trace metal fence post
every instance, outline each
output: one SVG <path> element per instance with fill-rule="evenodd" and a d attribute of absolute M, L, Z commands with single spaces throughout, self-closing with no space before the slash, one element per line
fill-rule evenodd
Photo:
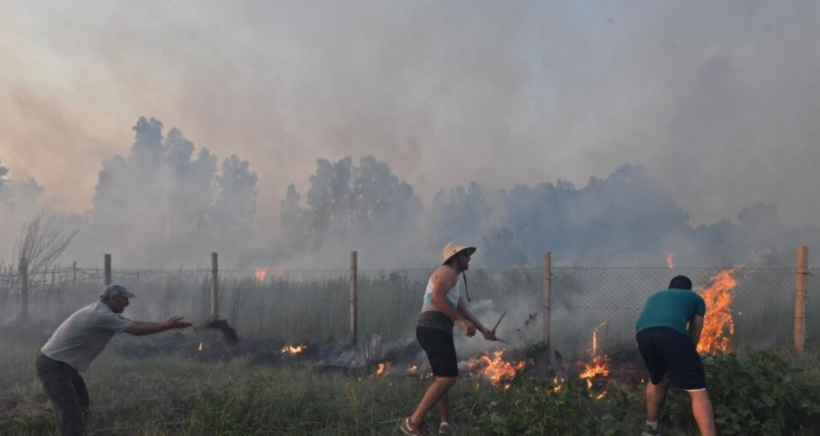
<path fill-rule="evenodd" d="M 544 256 L 543 288 L 543 339 L 547 354 L 547 359 L 550 358 L 550 315 L 551 289 L 551 252 L 546 252 Z"/>
<path fill-rule="evenodd" d="M 794 328 L 794 348 L 796 352 L 801 353 L 804 351 L 806 335 L 805 327 L 806 321 L 807 278 L 808 274 L 808 248 L 805 244 L 798 247 L 797 258 L 796 278 L 795 301 Z"/>
<path fill-rule="evenodd" d="M 219 290 L 218 273 L 218 253 L 212 251 L 211 256 L 211 271 L 209 291 L 209 300 L 210 308 L 209 319 L 214 320 L 218 319 L 219 312 L 218 309 L 218 294 Z"/>
<path fill-rule="evenodd" d="M 24 322 L 28 320 L 28 303 L 29 291 L 28 258 L 22 257 L 18 268 L 21 278 L 21 285 L 20 312 L 18 316 L 18 322 Z"/>
<path fill-rule="evenodd" d="M 350 256 L 349 292 L 350 328 L 351 342 L 354 346 L 357 345 L 357 251 L 351 251 Z"/>
<path fill-rule="evenodd" d="M 104 270 L 105 284 L 106 286 L 112 283 L 111 255 L 109 254 L 105 254 L 104 257 Z"/>

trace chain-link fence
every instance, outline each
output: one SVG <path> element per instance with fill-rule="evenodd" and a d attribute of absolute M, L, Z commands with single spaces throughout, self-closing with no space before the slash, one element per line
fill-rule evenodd
<path fill-rule="evenodd" d="M 351 287 L 349 270 L 287 270 L 270 268 L 263 270 L 219 270 L 219 316 L 229 321 L 242 337 L 283 342 L 330 342 L 351 340 Z M 722 268 L 645 268 L 553 267 L 551 271 L 550 338 L 552 348 L 569 357 L 591 349 L 594 332 L 600 350 L 634 346 L 634 324 L 648 295 L 666 287 L 673 275 L 688 275 L 697 288 L 708 288 Z M 733 346 L 749 345 L 756 347 L 791 346 L 794 340 L 795 268 L 778 268 L 739 268 L 731 274 L 738 283 L 730 292 L 734 327 Z M 471 269 L 467 274 L 471 311 L 490 327 L 503 312 L 508 312 L 497 333 L 515 346 L 528 346 L 544 340 L 543 314 L 544 268 Z M 383 343 L 412 340 L 423 294 L 433 269 L 357 270 L 355 309 L 359 341 L 377 335 Z M 126 312 L 131 319 L 161 320 L 177 313 L 200 325 L 209 318 L 210 271 L 206 269 L 184 270 L 114 270 L 111 277 L 138 295 Z M 96 300 L 105 278 L 101 269 L 64 268 L 30 277 L 28 307 L 30 318 L 46 326 L 56 326 L 72 312 Z M 8 273 L 0 276 L 0 321 L 13 321 L 19 310 L 19 275 Z M 814 298 L 810 278 L 807 305 L 807 347 L 820 347 L 820 298 Z M 462 298 L 467 296 L 462 281 Z"/>
<path fill-rule="evenodd" d="M 673 276 L 680 274 L 690 277 L 696 289 L 708 289 L 715 283 L 711 279 L 727 269 L 713 268 L 586 268 L 560 268 L 553 268 L 553 292 L 551 316 L 552 348 L 578 352 L 580 343 L 592 348 L 593 332 L 597 331 L 596 338 L 598 347 L 623 347 L 634 343 L 635 322 L 647 298 L 653 293 L 666 287 Z M 760 347 L 787 346 L 793 342 L 795 268 L 739 268 L 731 274 L 737 283 L 728 293 L 734 327 L 733 344 Z"/>
<path fill-rule="evenodd" d="M 817 283 L 820 278 L 820 268 L 810 268 L 809 271 L 807 291 L 806 316 L 806 329 L 807 333 L 806 342 L 806 347 L 811 347 L 820 348 L 820 295 L 818 292 L 820 288 Z"/>

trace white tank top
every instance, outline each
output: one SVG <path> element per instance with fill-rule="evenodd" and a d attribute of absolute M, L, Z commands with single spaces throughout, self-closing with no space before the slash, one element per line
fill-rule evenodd
<path fill-rule="evenodd" d="M 433 291 L 432 275 L 428 282 L 423 299 L 423 304 L 421 313 L 433 311 L 440 312 L 440 311 L 432 301 Z M 446 297 L 451 306 L 454 310 L 457 309 L 460 295 L 460 289 L 458 279 L 455 284 L 447 293 Z"/>

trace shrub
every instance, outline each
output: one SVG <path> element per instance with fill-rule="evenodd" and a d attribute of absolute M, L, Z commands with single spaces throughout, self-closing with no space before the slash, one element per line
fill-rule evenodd
<path fill-rule="evenodd" d="M 56 429 L 53 417 L 49 415 L 37 415 L 33 416 L 17 415 L 4 420 L 0 420 L 0 435 L 9 436 L 38 436 L 55 433 Z"/>
<path fill-rule="evenodd" d="M 799 382 L 799 369 L 785 362 L 773 352 L 758 351 L 746 349 L 739 353 L 725 354 L 721 353 L 706 357 L 704 363 L 710 395 L 714 406 L 718 433 L 723 435 L 772 436 L 802 434 L 816 434 L 820 429 L 820 399 L 817 392 L 807 385 Z M 688 395 L 670 395 L 666 402 L 664 416 L 670 425 L 696 431 Z"/>

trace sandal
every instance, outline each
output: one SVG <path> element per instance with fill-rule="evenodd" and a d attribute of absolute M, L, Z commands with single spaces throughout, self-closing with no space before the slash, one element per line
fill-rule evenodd
<path fill-rule="evenodd" d="M 451 425 L 447 422 L 441 422 L 438 431 L 439 434 L 448 435 L 453 433 L 453 429 Z"/>
<path fill-rule="evenodd" d="M 416 425 L 410 424 L 409 417 L 402 421 L 400 426 L 400 430 L 406 435 L 411 436 L 427 436 L 427 433 L 422 429 L 421 425 Z"/>

